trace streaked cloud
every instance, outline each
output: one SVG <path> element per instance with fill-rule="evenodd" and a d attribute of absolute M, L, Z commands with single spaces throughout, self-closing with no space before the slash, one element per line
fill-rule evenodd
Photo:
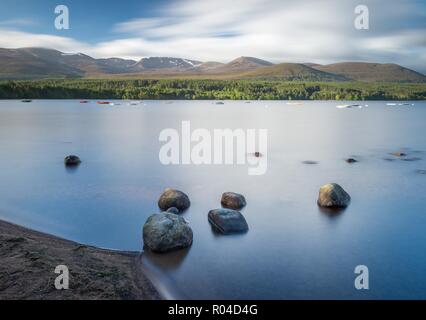
<path fill-rule="evenodd" d="M 30 19 L 20 18 L 18 18 L 16 19 L 0 20 L 0 27 L 7 27 L 11 28 L 27 26 L 33 26 L 37 24 L 36 22 Z"/>
<path fill-rule="evenodd" d="M 361 2 L 370 8 L 370 30 L 355 30 L 354 25 L 355 14 L 353 9 L 361 3 L 357 0 L 326 0 L 322 1 L 308 0 L 293 1 L 287 0 L 173 0 L 154 11 L 155 15 L 124 21 L 111 26 L 110 34 L 115 40 L 105 42 L 85 43 L 75 39 L 44 34 L 35 34 L 3 29 L 0 22 L 0 47 L 47 46 L 70 52 L 80 51 L 98 57 L 116 56 L 137 59 L 146 56 L 174 56 L 206 61 L 212 60 L 225 62 L 242 55 L 253 56 L 277 62 L 285 61 L 327 63 L 350 60 L 365 61 L 394 62 L 426 72 L 426 39 L 426 6 L 424 2 L 416 0 L 395 0 L 391 2 L 384 0 L 366 0 Z"/>

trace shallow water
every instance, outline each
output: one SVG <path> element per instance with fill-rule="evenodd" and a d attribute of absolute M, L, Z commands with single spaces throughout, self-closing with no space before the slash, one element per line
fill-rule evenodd
<path fill-rule="evenodd" d="M 249 103 L 226 101 L 223 106 L 207 101 L 148 101 L 139 105 L 101 106 L 94 103 L 80 105 L 78 101 L 50 101 L 25 102 L 0 100 L 0 218 L 9 221 L 87 244 L 117 249 L 142 250 L 141 230 L 146 217 L 158 211 L 156 201 L 164 188 L 172 187 L 186 191 L 193 204 L 184 215 L 194 230 L 194 243 L 190 249 L 163 255 L 144 253 L 144 264 L 170 297 L 205 299 L 319 299 L 426 298 L 426 176 L 422 170 L 426 170 L 426 102 L 413 102 L 415 106 L 387 106 L 385 102 L 361 102 L 368 108 L 336 109 L 342 102 L 306 102 L 302 105 L 289 105 L 284 102 L 258 101 Z M 182 120 L 190 120 L 192 128 L 268 129 L 268 170 L 264 176 L 249 176 L 246 166 L 163 166 L 159 160 L 159 133 L 165 128 L 180 129 Z M 208 210 L 220 207 L 220 196 L 225 190 L 244 194 L 249 204 L 242 211 L 251 229 L 244 235 L 221 236 L 214 233 L 207 220 Z M 316 202 L 319 186 L 329 182 L 338 182 L 353 196 L 350 206 L 339 214 L 318 209 Z M 354 288 L 354 268 L 358 265 L 367 265 L 370 273 L 370 290 L 361 292 Z M 78 154 L 84 162 L 74 170 L 64 168 L 63 157 L 69 154 Z M 412 161 L 403 161 L 389 153 L 403 150 Z M 348 164 L 343 159 L 355 156 L 359 163 Z"/>

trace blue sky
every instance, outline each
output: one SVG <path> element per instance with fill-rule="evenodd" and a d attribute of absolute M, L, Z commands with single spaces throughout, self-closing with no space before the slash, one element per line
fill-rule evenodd
<path fill-rule="evenodd" d="M 118 36 L 110 33 L 114 24 L 141 17 L 148 17 L 155 14 L 155 9 L 167 2 L 166 0 L 146 1 L 130 1 L 122 0 L 118 1 L 106 0 L 99 1 L 81 0 L 64 1 L 52 0 L 0 0 L 1 7 L 8 10 L 0 10 L 0 26 L 17 27 L 21 30 L 29 32 L 52 34 L 63 36 L 73 37 L 80 40 L 94 43 L 106 39 L 113 39 Z M 71 29 L 67 31 L 59 31 L 54 28 L 54 8 L 60 4 L 66 5 L 70 10 Z"/>
<path fill-rule="evenodd" d="M 74 0 L 70 1 L 38 0 L 0 0 L 0 47 L 12 48 L 30 46 L 50 47 L 67 52 L 83 52 L 96 57 L 119 57 L 137 59 L 147 56 L 172 56 L 207 61 L 228 61 L 239 56 L 254 56 L 276 62 L 305 62 L 328 63 L 352 60 L 361 61 L 394 62 L 426 72 L 426 0 L 321 0 L 231 0 L 174 0 L 138 1 L 134 0 L 106 1 Z M 54 8 L 59 4 L 68 5 L 70 12 L 70 30 L 55 30 L 54 25 Z M 370 13 L 370 27 L 367 31 L 354 29 L 355 7 L 360 4 L 366 4 Z"/>

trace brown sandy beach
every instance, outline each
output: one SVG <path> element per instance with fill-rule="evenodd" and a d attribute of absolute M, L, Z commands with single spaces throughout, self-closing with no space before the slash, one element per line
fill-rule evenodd
<path fill-rule="evenodd" d="M 153 300 L 160 299 L 160 296 L 140 267 L 140 252 L 123 252 L 101 249 L 80 244 L 18 226 L 4 221 L 0 221 L 0 299 L 69 299 L 136 299 Z M 58 265 L 66 265 L 70 271 L 69 290 L 57 290 L 54 285 L 55 278 L 59 275 L 53 272 Z"/>

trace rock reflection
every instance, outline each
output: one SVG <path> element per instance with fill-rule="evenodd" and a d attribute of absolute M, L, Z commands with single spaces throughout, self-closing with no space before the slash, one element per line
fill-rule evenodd
<path fill-rule="evenodd" d="M 178 269 L 186 258 L 190 248 L 178 250 L 166 253 L 155 253 L 149 250 L 150 249 L 145 249 L 141 255 L 142 263 L 151 265 L 163 271 L 172 271 Z"/>
<path fill-rule="evenodd" d="M 318 206 L 318 208 L 321 214 L 331 219 L 336 219 L 342 216 L 344 212 L 345 212 L 347 208 L 345 207 L 322 207 Z"/>

